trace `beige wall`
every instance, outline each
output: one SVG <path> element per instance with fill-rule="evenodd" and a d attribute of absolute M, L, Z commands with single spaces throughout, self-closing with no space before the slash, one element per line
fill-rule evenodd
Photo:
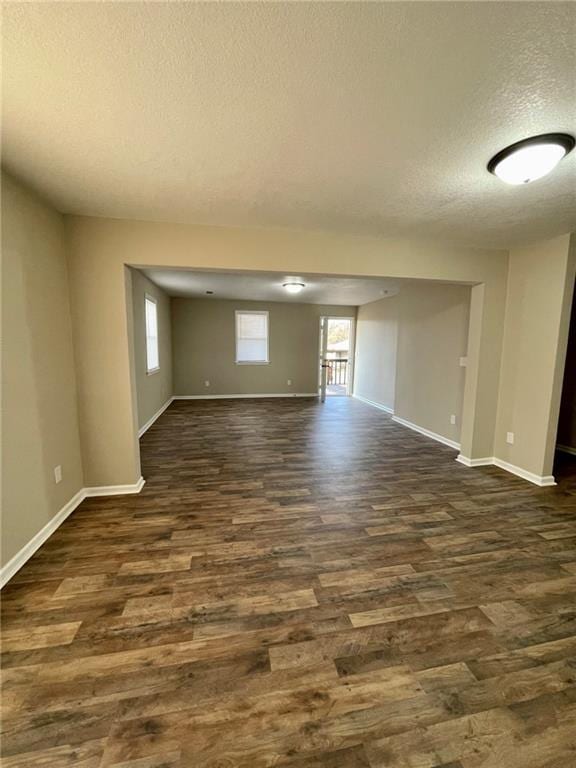
<path fill-rule="evenodd" d="M 396 295 L 360 306 L 358 310 L 356 328 L 356 352 L 354 386 L 354 394 L 393 410 L 395 397 L 397 340 L 398 332 L 398 311 L 400 296 Z"/>
<path fill-rule="evenodd" d="M 77 397 L 73 356 L 66 261 L 63 248 L 63 226 L 62 217 L 7 175 L 2 174 L 2 326 L 4 330 L 2 373 L 2 564 L 6 564 L 83 486 L 81 456 L 77 417 Z M 53 470 L 56 465 L 62 465 L 62 482 L 56 485 Z"/>
<path fill-rule="evenodd" d="M 450 285 L 411 284 L 402 287 L 399 299 L 397 367 L 396 382 L 395 415 L 456 442 L 460 441 L 461 420 L 464 394 L 465 368 L 460 366 L 460 358 L 467 355 L 470 295 L 470 289 L 464 286 Z M 450 423 L 450 415 L 456 415 L 456 425 Z"/>
<path fill-rule="evenodd" d="M 571 448 L 576 452 L 576 297 L 573 297 L 571 320 L 567 350 L 565 371 L 563 381 L 561 404 L 557 443 L 562 446 Z"/>
<path fill-rule="evenodd" d="M 357 355 L 354 393 L 394 410 L 395 415 L 456 442 L 460 442 L 460 429 L 464 395 L 465 371 L 459 364 L 460 358 L 467 355 L 470 295 L 470 287 L 432 283 L 405 283 L 397 295 L 359 307 L 358 314 L 356 347 Z M 458 417 L 455 426 L 450 423 L 452 413 Z"/>
<path fill-rule="evenodd" d="M 576 247 L 570 248 L 570 235 L 565 235 L 552 240 L 511 251 L 510 256 L 500 392 L 495 440 L 495 457 L 541 476 L 552 474 L 552 468 L 569 321 L 569 317 L 576 265 Z M 506 441 L 506 432 L 514 432 L 514 445 L 509 445 Z"/>
<path fill-rule="evenodd" d="M 87 482 L 94 485 L 136 483 L 140 472 L 129 355 L 130 347 L 124 265 L 276 271 L 287 274 L 371 275 L 473 283 L 480 311 L 474 314 L 477 362 L 467 370 L 475 385 L 467 388 L 464 402 L 462 452 L 469 457 L 484 456 L 492 451 L 507 271 L 507 252 L 426 242 L 324 233 L 258 229 L 230 229 L 66 216 L 69 247 L 72 308 L 80 408 L 80 425 Z M 464 438 L 466 419 L 470 424 Z"/>
<path fill-rule="evenodd" d="M 134 370 L 134 379 L 137 400 L 138 428 L 142 427 L 151 419 L 173 394 L 172 344 L 170 298 L 157 286 L 138 270 L 130 269 L 129 274 L 132 292 L 133 340 Z M 160 369 L 152 374 L 147 374 L 146 352 L 145 299 L 146 293 L 157 300 Z"/>
<path fill-rule="evenodd" d="M 174 394 L 179 395 L 317 393 L 318 387 L 319 319 L 321 315 L 347 316 L 355 317 L 356 307 L 328 306 L 296 303 L 174 298 L 172 302 L 174 364 Z M 236 365 L 235 360 L 235 310 L 264 310 L 269 312 L 269 365 Z M 210 381 L 210 388 L 205 387 L 205 380 Z M 286 384 L 289 378 L 293 384 Z"/>

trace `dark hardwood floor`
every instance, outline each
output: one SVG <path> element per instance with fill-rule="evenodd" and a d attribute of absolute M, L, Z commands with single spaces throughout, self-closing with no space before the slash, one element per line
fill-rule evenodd
<path fill-rule="evenodd" d="M 538 488 L 495 468 L 467 469 L 454 462 L 455 452 L 393 423 L 384 413 L 349 398 L 333 398 L 323 406 L 312 400 L 175 401 L 141 440 L 145 487 L 140 495 L 86 500 L 3 591 L 3 768 L 100 768 L 218 768 L 280 766 L 295 768 L 568 768 L 576 765 L 576 474 L 573 461 L 562 460 L 557 488 Z"/>

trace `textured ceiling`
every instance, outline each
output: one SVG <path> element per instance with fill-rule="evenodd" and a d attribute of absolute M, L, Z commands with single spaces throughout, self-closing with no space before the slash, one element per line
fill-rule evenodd
<path fill-rule="evenodd" d="M 9 169 L 43 193 L 62 211 L 92 215 L 241 226 L 272 226 L 433 237 L 476 245 L 506 246 L 568 231 L 576 226 L 576 150 L 548 177 L 525 187 L 509 187 L 485 171 L 486 161 L 500 148 L 528 135 L 550 131 L 576 132 L 576 4 L 548 2 L 232 3 L 24 3 L 3 4 L 4 161 Z"/>
<path fill-rule="evenodd" d="M 153 268 L 142 270 L 146 276 L 172 296 L 208 298 L 205 291 L 213 291 L 213 299 L 238 299 L 356 306 L 397 294 L 400 289 L 401 281 L 371 278 L 335 277 L 316 275 L 287 275 L 276 273 L 236 273 Z M 283 287 L 284 282 L 303 282 L 306 287 L 299 295 L 289 295 Z"/>

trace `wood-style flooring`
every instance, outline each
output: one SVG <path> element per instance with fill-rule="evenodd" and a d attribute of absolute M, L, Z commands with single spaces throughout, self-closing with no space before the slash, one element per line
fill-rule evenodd
<path fill-rule="evenodd" d="M 455 452 L 392 422 L 386 414 L 350 398 L 335 398 L 322 405 L 313 400 L 175 401 L 141 440 L 145 487 L 140 495 L 86 500 L 6 587 L 3 594 L 3 768 L 264 768 L 569 768 L 576 765 L 576 471 L 568 459 L 558 468 L 559 486 L 541 489 L 493 467 L 468 469 L 454 462 Z"/>

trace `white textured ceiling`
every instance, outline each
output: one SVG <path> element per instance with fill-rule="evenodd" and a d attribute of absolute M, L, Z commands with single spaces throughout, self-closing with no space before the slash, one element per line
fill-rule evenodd
<path fill-rule="evenodd" d="M 91 215 L 245 226 L 276 226 L 434 237 L 477 245 L 505 246 L 565 232 L 576 226 L 576 150 L 548 177 L 525 187 L 509 187 L 484 170 L 489 157 L 504 146 L 533 133 L 576 130 L 576 4 L 549 2 L 229 3 L 27 2 L 3 4 L 4 161 L 9 169 L 43 193 L 63 211 Z"/>
<path fill-rule="evenodd" d="M 235 299 L 357 306 L 397 294 L 400 289 L 401 281 L 396 280 L 371 278 L 337 277 L 304 274 L 294 275 L 260 272 L 209 272 L 194 270 L 149 268 L 140 270 L 150 279 L 170 296 L 209 298 L 205 292 L 213 291 L 212 299 Z M 303 291 L 296 295 L 288 294 L 283 287 L 284 282 L 301 282 L 305 284 Z"/>

